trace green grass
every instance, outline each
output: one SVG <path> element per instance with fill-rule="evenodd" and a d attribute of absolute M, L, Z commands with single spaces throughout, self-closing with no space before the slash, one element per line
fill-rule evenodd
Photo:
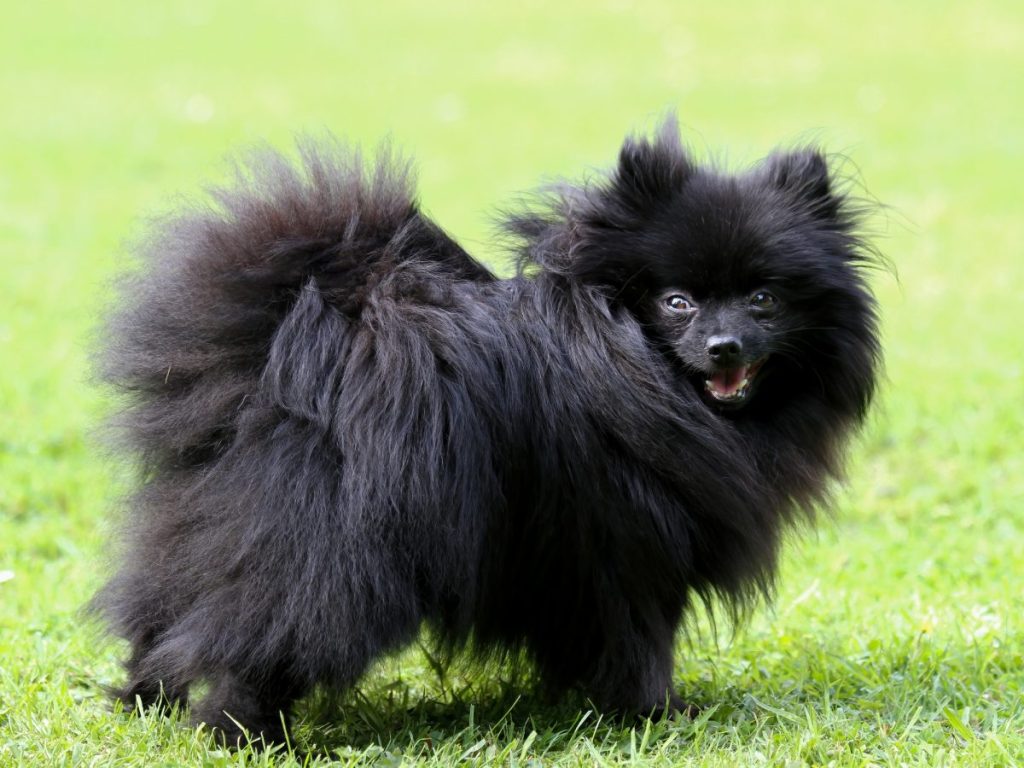
<path fill-rule="evenodd" d="M 266 2 L 80 3 L 57 1 L 12 5 L 0 26 L 0 719 L 0 765 L 165 766 L 416 762 L 535 765 L 1012 765 L 1024 762 L 1024 270 L 1020 183 L 1024 175 L 1024 10 L 1015 2 L 791 3 L 786 4 L 646 2 L 388 3 Z M 888 379 L 874 419 L 855 452 L 849 488 L 819 535 L 790 543 L 777 600 L 736 635 L 680 641 L 678 684 L 707 710 L 694 722 L 676 720 L 633 729 L 603 721 L 578 701 L 556 706 L 517 696 L 512 672 L 439 680 L 419 651 L 385 663 L 348 698 L 304 703 L 291 754 L 225 753 L 178 720 L 111 714 L 101 687 L 117 680 L 121 647 L 106 640 L 78 613 L 105 573 L 109 514 L 120 483 L 91 436 L 104 411 L 104 395 L 89 384 L 88 348 L 123 247 L 141 218 L 226 172 L 223 156 L 261 138 L 285 144 L 294 132 L 327 128 L 368 144 L 387 132 L 418 158 L 424 205 L 473 250 L 491 261 L 501 256 L 488 242 L 488 211 L 540 178 L 608 164 L 622 136 L 671 106 L 694 147 L 748 163 L 778 143 L 816 139 L 853 157 L 872 193 L 891 207 L 878 241 L 900 273 L 876 279 L 884 311 Z"/>

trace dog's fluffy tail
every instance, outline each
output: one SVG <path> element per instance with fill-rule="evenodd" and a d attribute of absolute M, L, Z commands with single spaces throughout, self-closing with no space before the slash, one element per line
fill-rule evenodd
<path fill-rule="evenodd" d="M 409 167 L 383 147 L 374 162 L 365 162 L 358 151 L 349 151 L 334 141 L 300 141 L 298 165 L 272 150 L 260 151 L 238 167 L 234 185 L 211 190 L 210 199 L 157 221 L 139 247 L 143 263 L 119 285 L 119 306 L 104 330 L 98 367 L 101 378 L 128 396 L 118 430 L 128 441 L 128 452 L 143 459 L 145 469 L 159 472 L 208 461 L 230 438 L 235 415 L 261 373 L 279 327 L 305 288 L 312 284 L 324 301 L 349 319 L 356 319 L 377 282 L 404 262 L 428 263 L 455 280 L 490 280 L 494 277 L 418 210 Z"/>

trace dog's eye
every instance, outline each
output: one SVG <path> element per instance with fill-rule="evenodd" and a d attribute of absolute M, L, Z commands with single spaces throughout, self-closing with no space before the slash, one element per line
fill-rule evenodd
<path fill-rule="evenodd" d="M 678 294 L 674 294 L 666 298 L 665 301 L 666 306 L 674 311 L 685 312 L 695 309 L 695 307 L 691 301 L 684 296 Z"/>
<path fill-rule="evenodd" d="M 758 291 L 750 297 L 750 305 L 758 309 L 769 309 L 774 307 L 777 303 L 777 299 L 770 293 L 766 291 Z"/>

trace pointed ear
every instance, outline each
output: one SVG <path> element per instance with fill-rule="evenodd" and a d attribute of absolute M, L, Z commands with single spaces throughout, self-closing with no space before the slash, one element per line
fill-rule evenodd
<path fill-rule="evenodd" d="M 646 208 L 653 202 L 664 200 L 682 187 L 693 172 L 693 165 L 680 140 L 678 125 L 674 116 L 668 116 L 661 125 L 653 141 L 646 138 L 628 138 L 622 146 L 613 176 L 613 190 L 626 202 L 634 207 Z"/>
<path fill-rule="evenodd" d="M 764 163 L 764 172 L 770 185 L 791 194 L 794 198 L 808 206 L 811 211 L 824 218 L 834 217 L 838 211 L 839 199 L 833 192 L 833 186 L 828 164 L 823 154 L 817 149 L 809 148 L 788 152 L 778 152 L 768 157 Z"/>

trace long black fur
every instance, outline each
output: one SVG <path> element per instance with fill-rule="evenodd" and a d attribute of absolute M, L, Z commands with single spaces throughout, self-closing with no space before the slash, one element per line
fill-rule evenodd
<path fill-rule="evenodd" d="M 616 167 L 601 179 L 555 187 L 505 222 L 519 244 L 519 275 L 503 281 L 471 257 L 419 210 L 406 166 L 383 154 L 373 163 L 331 144 L 305 144 L 298 167 L 272 152 L 261 155 L 209 204 L 176 214 L 151 232 L 142 268 L 127 277 L 103 349 L 101 371 L 126 397 L 121 421 L 127 452 L 141 463 L 141 483 L 129 506 L 121 565 L 93 605 L 132 649 L 121 697 L 128 703 L 184 702 L 197 681 L 210 687 L 192 715 L 236 739 L 239 725 L 278 740 L 291 703 L 320 684 L 341 690 L 355 683 L 375 658 L 411 643 L 425 622 L 453 649 L 525 650 L 551 689 L 579 688 L 603 709 L 643 713 L 680 701 L 672 690 L 674 637 L 693 600 L 720 598 L 737 609 L 770 586 L 783 527 L 825 502 L 848 436 L 862 422 L 874 389 L 879 358 L 875 306 L 863 276 L 869 253 L 858 235 L 858 215 L 816 150 L 778 153 L 739 177 L 694 164 L 670 120 L 654 139 L 627 139 Z M 781 312 L 756 326 L 771 354 L 750 401 L 739 408 L 718 407 L 703 391 L 696 320 L 664 322 L 658 292 L 677 287 L 706 305 L 768 286 Z"/>

